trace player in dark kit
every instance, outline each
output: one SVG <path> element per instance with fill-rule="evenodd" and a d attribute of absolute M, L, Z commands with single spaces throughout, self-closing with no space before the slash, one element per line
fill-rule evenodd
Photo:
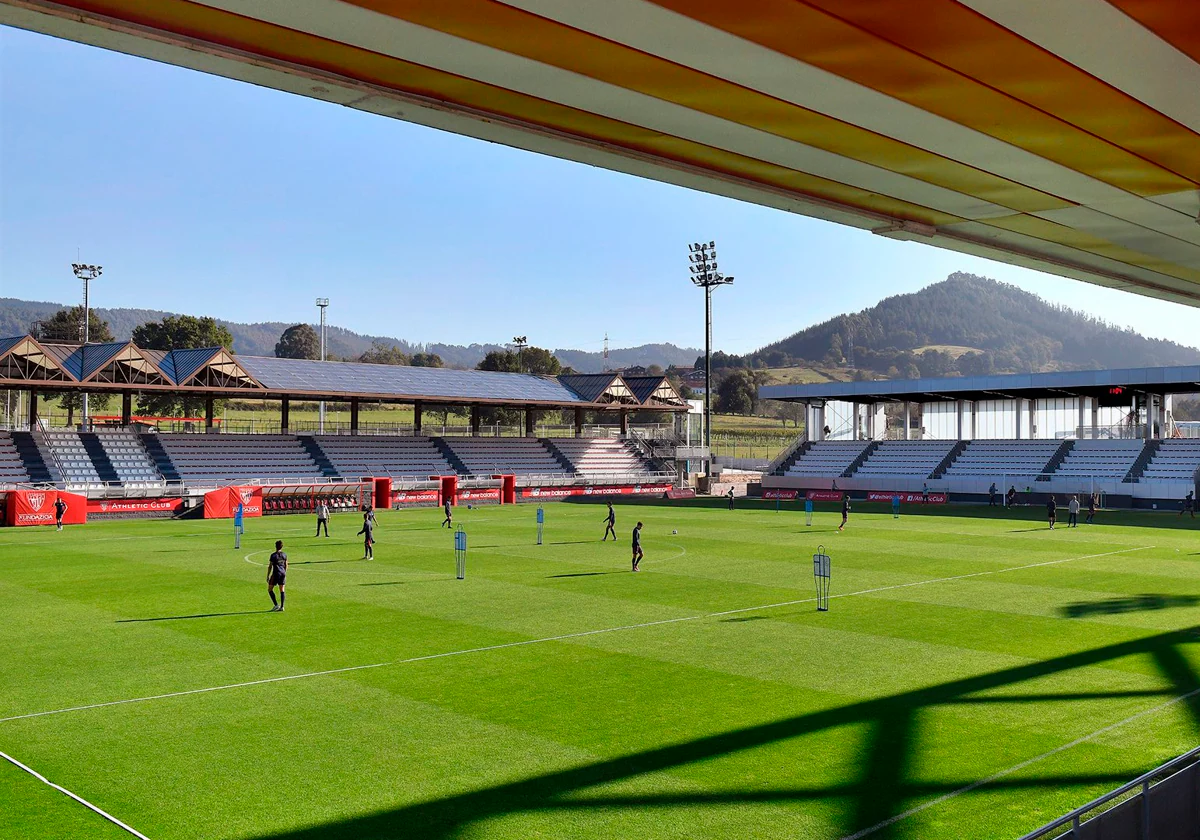
<path fill-rule="evenodd" d="M 1047 512 L 1050 529 L 1054 529 L 1056 521 L 1057 509 L 1057 504 L 1054 496 L 1051 495 L 1047 503 Z"/>
<path fill-rule="evenodd" d="M 1182 516 L 1187 512 L 1193 518 L 1195 518 L 1195 506 L 1194 491 L 1189 491 L 1184 500 L 1179 515 Z"/>
<path fill-rule="evenodd" d="M 285 593 L 285 581 L 288 562 L 287 556 L 283 551 L 283 540 L 276 540 L 276 551 L 270 555 L 268 566 L 267 582 L 269 595 L 274 605 L 272 611 L 284 611 Z M 279 589 L 279 596 L 277 601 L 274 591 L 276 585 Z"/>
<path fill-rule="evenodd" d="M 1097 501 L 1095 493 L 1089 495 L 1088 500 L 1088 513 L 1085 522 L 1088 524 L 1092 524 L 1097 508 Z"/>
<path fill-rule="evenodd" d="M 994 482 L 990 485 L 989 492 L 989 506 L 997 506 L 997 487 Z"/>
<path fill-rule="evenodd" d="M 60 531 L 63 529 L 63 521 L 67 507 L 67 506 L 60 496 L 56 501 L 54 507 L 55 511 L 56 525 L 57 530 Z"/>
<path fill-rule="evenodd" d="M 611 501 L 607 502 L 608 508 L 605 520 L 606 524 L 606 529 L 602 541 L 606 541 L 609 534 L 612 534 L 615 542 L 617 539 L 615 532 L 615 512 Z"/>
<path fill-rule="evenodd" d="M 452 529 L 452 506 L 448 498 L 443 504 L 445 517 L 441 525 L 451 529 Z"/>
<path fill-rule="evenodd" d="M 728 510 L 734 510 L 735 506 L 735 497 L 734 488 L 730 487 L 727 495 L 728 501 Z"/>
<path fill-rule="evenodd" d="M 639 565 L 643 555 L 640 539 L 640 532 L 644 524 L 639 521 L 636 525 L 632 532 L 632 571 L 635 572 L 639 571 Z"/>
<path fill-rule="evenodd" d="M 838 528 L 839 533 L 843 530 L 847 523 L 848 519 L 848 515 L 851 510 L 849 495 L 848 494 L 843 498 L 842 511 L 842 521 Z"/>
<path fill-rule="evenodd" d="M 373 540 L 374 523 L 370 513 L 364 513 L 362 529 L 357 533 L 364 536 L 364 559 L 373 559 Z"/>
<path fill-rule="evenodd" d="M 1010 508 L 1014 506 L 1017 493 L 1015 486 L 1010 486 L 1010 488 L 1006 495 L 1006 507 Z"/>

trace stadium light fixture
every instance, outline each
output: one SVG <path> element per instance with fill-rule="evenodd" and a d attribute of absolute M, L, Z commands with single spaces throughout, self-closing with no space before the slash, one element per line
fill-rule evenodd
<path fill-rule="evenodd" d="M 709 452 L 709 459 L 706 468 L 706 474 L 711 474 L 711 355 L 712 321 L 711 298 L 713 289 L 719 286 L 732 284 L 734 278 L 719 274 L 715 241 L 705 243 L 699 242 L 689 245 L 689 254 L 691 277 L 693 284 L 705 290 L 705 399 L 704 443 Z"/>
<path fill-rule="evenodd" d="M 528 343 L 526 336 L 515 336 L 512 343 L 516 346 L 518 357 L 518 371 L 523 373 L 522 353 L 523 349 Z"/>
<path fill-rule="evenodd" d="M 326 325 L 326 310 L 329 305 L 329 298 L 320 297 L 316 299 L 316 305 L 320 311 L 320 331 L 319 335 L 320 343 L 320 361 L 326 361 L 327 334 Z M 324 401 L 320 401 L 318 406 L 319 410 L 319 432 L 324 433 L 325 429 L 326 405 Z"/>
<path fill-rule="evenodd" d="M 84 307 L 81 339 L 85 346 L 90 342 L 90 304 L 89 300 L 90 282 L 100 277 L 104 269 L 98 265 L 74 263 L 72 267 L 75 276 L 83 282 L 84 298 Z M 82 413 L 81 418 L 82 428 L 87 429 L 89 424 L 89 401 L 88 394 L 85 390 L 82 397 Z"/>

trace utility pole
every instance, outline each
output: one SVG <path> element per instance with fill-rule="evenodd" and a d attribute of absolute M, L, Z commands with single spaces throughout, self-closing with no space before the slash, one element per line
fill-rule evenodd
<path fill-rule="evenodd" d="M 706 474 L 711 474 L 711 355 L 712 323 L 711 300 L 712 290 L 718 286 L 731 284 L 735 278 L 722 276 L 718 270 L 715 240 L 707 243 L 699 242 L 689 245 L 689 253 L 691 280 L 695 286 L 705 289 L 705 402 L 704 445 L 709 451 L 709 459 L 706 465 Z"/>
<path fill-rule="evenodd" d="M 100 265 L 72 264 L 74 275 L 83 282 L 84 291 L 82 337 L 84 347 L 90 342 L 90 315 L 89 292 L 90 282 L 96 279 L 101 275 L 103 270 Z M 88 393 L 84 390 L 82 398 L 82 427 L 85 431 L 89 425 L 89 402 Z"/>
<path fill-rule="evenodd" d="M 316 305 L 320 311 L 320 329 L 319 333 L 320 345 L 320 359 L 322 362 L 326 361 L 326 349 L 327 345 L 326 330 L 326 310 L 329 304 L 329 298 L 316 298 Z M 318 424 L 320 433 L 325 433 L 326 406 L 325 401 L 319 401 L 319 420 Z"/>

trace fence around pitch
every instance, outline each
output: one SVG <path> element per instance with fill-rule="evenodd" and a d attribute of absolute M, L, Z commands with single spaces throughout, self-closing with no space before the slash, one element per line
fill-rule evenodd
<path fill-rule="evenodd" d="M 1101 835 L 1082 832 L 1093 821 L 1104 817 L 1106 832 L 1115 828 L 1115 833 L 1102 836 L 1136 837 L 1145 840 L 1180 840 L 1196 836 L 1191 829 L 1200 815 L 1194 812 L 1190 818 L 1155 820 L 1156 813 L 1165 811 L 1164 817 L 1179 816 L 1178 800 L 1190 801 L 1200 779 L 1200 748 L 1196 748 L 1020 838 L 1020 840 L 1075 840 Z M 1162 801 L 1173 794 L 1178 799 L 1173 810 Z M 1165 822 L 1165 828 L 1152 834 L 1152 827 L 1161 827 Z M 1179 782 L 1167 788 L 1164 783 Z M 1127 812 L 1119 815 L 1118 808 Z M 1119 820 L 1121 825 L 1113 825 Z"/>

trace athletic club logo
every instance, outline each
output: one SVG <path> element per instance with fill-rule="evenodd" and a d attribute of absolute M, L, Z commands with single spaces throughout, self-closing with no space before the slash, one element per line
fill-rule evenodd
<path fill-rule="evenodd" d="M 31 507 L 36 511 L 40 511 L 46 499 L 46 493 L 42 492 L 37 493 L 31 493 L 27 494 L 27 500 Z"/>
<path fill-rule="evenodd" d="M 102 502 L 100 506 L 101 512 L 107 512 L 109 508 L 109 504 L 105 502 Z"/>
<path fill-rule="evenodd" d="M 239 490 L 240 497 L 243 504 L 249 504 L 253 497 L 253 490 L 241 489 L 243 490 Z"/>

